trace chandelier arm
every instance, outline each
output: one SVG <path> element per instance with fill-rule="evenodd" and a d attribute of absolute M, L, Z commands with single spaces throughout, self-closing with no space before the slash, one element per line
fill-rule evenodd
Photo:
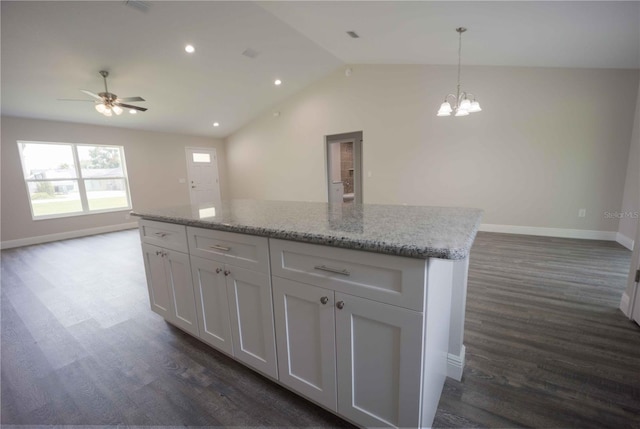
<path fill-rule="evenodd" d="M 456 108 L 458 104 L 460 99 L 460 92 L 461 70 L 461 50 L 462 42 L 461 44 L 462 32 L 464 31 L 459 31 L 457 30 L 459 34 L 459 38 L 458 57 L 458 64 L 457 77 L 457 81 Z"/>

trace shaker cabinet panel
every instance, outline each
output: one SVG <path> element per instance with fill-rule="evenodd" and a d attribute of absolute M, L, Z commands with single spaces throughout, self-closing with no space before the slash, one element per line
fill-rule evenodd
<path fill-rule="evenodd" d="M 142 245 L 148 291 L 150 300 L 151 310 L 168 320 L 171 317 L 172 305 L 170 285 L 167 280 L 165 270 L 164 260 L 160 253 L 162 249 L 156 246 L 142 243 Z"/>
<path fill-rule="evenodd" d="M 226 281 L 224 273 L 224 265 L 207 259 L 191 256 L 192 274 L 195 292 L 200 334 L 200 338 L 214 347 L 233 356 L 233 351 Z"/>
<path fill-rule="evenodd" d="M 225 266 L 227 270 L 227 291 L 229 298 L 232 334 L 234 342 L 234 356 L 239 360 L 273 378 L 277 378 L 277 371 L 271 285 L 270 279 L 268 275 L 232 266 Z"/>
<path fill-rule="evenodd" d="M 274 277 L 273 282 L 274 307 L 278 353 L 279 378 L 282 383 L 333 411 L 337 411 L 334 297 L 333 291 Z"/>
<path fill-rule="evenodd" d="M 336 292 L 336 337 L 338 380 L 338 413 L 364 426 L 418 427 L 420 412 L 420 379 L 422 355 L 421 345 L 423 317 L 421 313 Z"/>
<path fill-rule="evenodd" d="M 179 252 L 165 250 L 165 265 L 167 273 L 167 278 L 171 285 L 174 301 L 174 318 L 173 322 L 179 327 L 192 334 L 198 337 L 198 327 L 194 294 L 189 257 L 189 255 Z"/>

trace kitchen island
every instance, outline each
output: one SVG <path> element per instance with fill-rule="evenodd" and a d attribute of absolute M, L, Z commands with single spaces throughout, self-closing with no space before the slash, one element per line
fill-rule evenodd
<path fill-rule="evenodd" d="M 483 212 L 479 209 L 408 206 L 341 204 L 244 200 L 234 200 L 215 205 L 189 206 L 132 212 L 140 218 L 140 228 L 151 308 L 169 322 L 290 389 L 357 425 L 371 427 L 430 427 L 446 375 L 460 380 L 464 363 L 463 334 L 468 258 Z"/>

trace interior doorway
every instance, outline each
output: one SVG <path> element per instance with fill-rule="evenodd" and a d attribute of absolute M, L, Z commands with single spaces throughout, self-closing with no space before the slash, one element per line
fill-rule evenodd
<path fill-rule="evenodd" d="M 363 200 L 362 183 L 362 153 L 363 131 L 331 135 L 325 136 L 326 154 L 328 202 L 333 204 L 336 203 L 355 203 L 362 204 Z"/>
<path fill-rule="evenodd" d="M 210 203 L 219 204 L 221 201 L 217 160 L 216 150 L 213 148 L 186 148 L 187 170 L 189 185 L 191 205 L 200 205 L 204 203 Z"/>

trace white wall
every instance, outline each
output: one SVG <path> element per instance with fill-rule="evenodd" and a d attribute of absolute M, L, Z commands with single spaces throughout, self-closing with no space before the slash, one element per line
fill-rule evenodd
<path fill-rule="evenodd" d="M 603 213 L 619 211 L 621 206 L 639 77 L 638 70 L 526 68 L 504 67 L 463 67 L 463 87 L 476 94 L 484 111 L 464 118 L 437 118 L 435 114 L 444 96 L 455 89 L 455 67 L 408 65 L 358 65 L 350 78 L 338 71 L 269 111 L 226 139 L 230 195 L 237 198 L 326 201 L 324 135 L 363 130 L 364 203 L 377 203 L 480 207 L 485 210 L 484 223 L 617 232 L 619 219 L 606 219 Z M 588 217 L 578 218 L 579 208 L 586 208 Z M 276 118 L 272 111 L 282 112 Z"/>
<path fill-rule="evenodd" d="M 618 231 L 624 241 L 629 244 L 635 239 L 638 222 L 637 216 L 640 212 L 640 88 L 635 108 L 635 117 L 628 159 L 626 174 L 626 178 L 623 195 L 623 200 L 620 212 L 620 218 Z"/>
<path fill-rule="evenodd" d="M 224 145 L 221 141 L 211 138 L 133 130 L 129 129 L 19 118 L 1 117 L 1 215 L 0 232 L 2 242 L 52 235 L 58 235 L 80 230 L 99 228 L 108 228 L 137 221 L 129 216 L 129 211 L 123 211 L 34 221 L 31 217 L 27 191 L 24 183 L 17 144 L 17 140 L 120 145 L 124 146 L 133 208 L 141 210 L 156 207 L 189 204 L 189 189 L 187 183 L 178 183 L 179 178 L 187 178 L 185 147 L 215 147 L 218 155 L 222 197 L 227 195 Z"/>

